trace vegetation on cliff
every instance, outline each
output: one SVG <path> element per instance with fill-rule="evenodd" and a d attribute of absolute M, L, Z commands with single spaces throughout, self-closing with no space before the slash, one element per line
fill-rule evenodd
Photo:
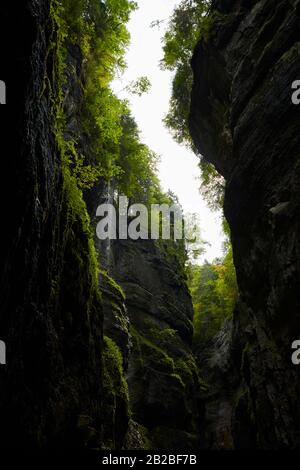
<path fill-rule="evenodd" d="M 164 57 L 161 65 L 165 69 L 176 72 L 173 79 L 172 94 L 170 104 L 170 108 L 165 120 L 166 125 L 172 132 L 176 140 L 180 143 L 187 143 L 191 146 L 193 146 L 188 127 L 188 121 L 190 106 L 190 101 L 193 78 L 190 63 L 194 49 L 200 38 L 208 36 L 213 19 L 208 14 L 209 6 L 211 2 L 204 0 L 182 0 L 180 4 L 175 7 L 172 17 L 170 18 L 168 30 L 165 34 L 163 45 Z"/>
<path fill-rule="evenodd" d="M 123 360 L 122 355 L 118 347 L 111 338 L 104 336 L 103 362 L 104 368 L 103 377 L 103 401 L 104 405 L 103 410 L 103 447 L 110 449 L 121 448 L 126 432 L 130 414 L 129 407 L 129 403 L 128 386 L 124 376 L 123 367 Z"/>
<path fill-rule="evenodd" d="M 186 240 L 97 240 L 94 227 L 97 200 L 117 203 L 117 195 L 125 194 L 132 204 L 178 203 L 175 194 L 162 192 L 156 170 L 157 156 L 143 143 L 127 102 L 120 100 L 111 90 L 111 80 L 125 67 L 124 56 L 129 39 L 126 23 L 137 4 L 130 0 L 27 0 L 16 7 L 10 1 L 0 4 L 3 42 L 10 37 L 2 67 L 16 80 L 15 93 L 9 93 L 9 107 L 3 106 L 3 141 L 10 145 L 12 158 L 3 159 L 3 173 L 16 183 L 3 191 L 6 226 L 3 250 L 1 301 L 1 333 L 7 343 L 7 362 L 1 369 L 0 404 L 3 448 L 46 449 L 149 449 L 166 450 L 233 449 L 294 449 L 300 446 L 298 416 L 299 376 L 293 354 L 299 322 L 299 137 L 296 108 L 291 101 L 291 85 L 299 71 L 299 1 L 245 0 L 179 0 L 164 39 L 163 67 L 174 73 L 171 107 L 165 122 L 179 142 L 196 148 L 227 177 L 225 202 L 223 198 L 224 180 L 201 158 L 202 190 L 211 209 L 223 207 L 231 229 L 240 290 L 238 294 L 229 230 L 224 221 L 224 232 L 227 237 L 222 258 L 197 266 L 194 259 L 203 254 L 202 238 L 192 249 L 193 234 Z M 136 96 L 148 91 L 151 83 L 145 76 L 130 82 L 125 89 Z M 193 86 L 190 62 L 194 50 L 193 61 L 194 79 Z M 193 145 L 188 130 L 189 114 Z M 21 42 L 12 31 L 17 29 Z"/>
<path fill-rule="evenodd" d="M 131 114 L 128 103 L 119 99 L 112 91 L 110 84 L 116 73 L 125 68 L 124 53 L 129 41 L 129 35 L 126 26 L 130 14 L 136 7 L 136 3 L 128 0 L 109 0 L 105 2 L 82 0 L 60 2 L 52 0 L 52 17 L 58 39 L 52 45 L 55 57 L 56 89 L 50 90 L 56 142 L 62 159 L 63 183 L 69 210 L 68 215 L 69 219 L 79 218 L 88 241 L 87 256 L 91 270 L 91 288 L 99 294 L 99 274 L 102 278 L 100 291 L 108 278 L 106 273 L 101 270 L 93 241 L 92 229 L 82 192 L 92 189 L 99 180 L 111 182 L 115 195 L 126 195 L 131 202 L 139 202 L 148 206 L 153 203 L 173 205 L 179 202 L 173 193 L 165 194 L 161 189 L 156 168 L 158 156 L 141 142 L 138 128 Z M 187 400 L 188 395 L 192 396 L 191 404 L 188 400 L 182 412 L 180 427 L 184 433 L 186 420 L 191 421 L 187 441 L 198 439 L 195 421 L 198 411 L 193 400 L 205 385 L 201 378 L 194 358 L 189 348 L 185 346 L 178 331 L 167 327 L 161 330 L 154 323 L 147 333 L 131 328 L 133 340 L 136 373 L 146 390 L 154 388 L 161 392 L 155 401 L 155 408 L 167 414 L 159 424 L 168 427 L 176 400 Z M 189 258 L 198 256 L 202 251 L 202 240 L 190 247 L 188 240 L 160 240 L 156 242 L 162 262 L 168 266 L 170 280 L 188 293 L 188 280 L 194 300 L 195 318 L 195 340 L 200 338 L 207 323 L 210 329 L 204 335 L 213 335 L 232 312 L 236 295 L 233 264 L 230 249 L 223 260 L 212 265 L 198 266 L 190 265 Z M 171 29 L 165 36 L 165 67 L 176 71 L 170 112 L 166 120 L 167 125 L 174 130 L 178 141 L 189 141 L 187 123 L 192 78 L 189 63 L 192 50 L 200 33 L 206 36 L 212 20 L 203 18 L 208 6 L 207 2 L 185 2 L 180 10 L 175 10 Z M 121 447 L 129 419 L 129 399 L 127 386 L 124 376 L 124 358 L 113 339 L 106 336 L 104 340 L 103 359 L 103 379 L 105 411 L 104 422 L 104 445 L 109 448 Z M 212 167 L 203 166 L 204 187 L 209 188 L 209 200 L 214 207 L 222 203 L 222 184 Z M 68 88 L 75 76 L 78 82 L 74 84 L 78 109 L 77 124 L 70 124 L 67 117 L 68 99 Z M 146 92 L 150 85 L 146 78 L 129 85 L 134 93 Z M 121 295 L 125 302 L 125 297 L 113 279 L 108 280 Z M 131 403 L 142 385 L 135 383 L 137 391 L 131 390 Z M 146 416 L 141 420 L 152 426 L 151 417 Z M 169 390 L 168 401 L 164 406 L 158 402 L 163 400 Z M 123 305 L 112 305 L 111 310 L 116 313 Z M 187 319 L 188 329 L 192 331 L 191 319 Z M 123 331 L 129 335 L 128 325 L 123 325 Z M 70 53 L 76 56 L 76 63 L 72 62 Z M 162 373 L 165 378 L 163 383 L 159 380 Z M 122 325 L 123 311 L 118 321 Z M 193 417 L 188 417 L 192 405 Z M 195 25 L 201 22 L 200 32 Z M 154 375 L 149 376 L 149 371 L 155 371 Z M 177 418 L 172 425 L 177 426 Z M 45 88 L 49 85 L 45 79 Z"/>
<path fill-rule="evenodd" d="M 169 109 L 164 121 L 166 125 L 178 143 L 187 145 L 194 152 L 198 155 L 198 151 L 194 145 L 190 135 L 189 126 L 189 119 L 191 95 L 193 80 L 193 75 L 191 65 L 192 56 L 197 43 L 201 39 L 205 40 L 209 38 L 211 29 L 217 16 L 216 12 L 210 10 L 211 4 L 211 0 L 182 0 L 180 4 L 175 7 L 173 14 L 169 21 L 169 25 L 164 37 L 163 46 L 164 55 L 161 66 L 165 69 L 174 72 L 172 87 L 172 92 Z M 217 172 L 214 167 L 203 160 L 200 155 L 199 165 L 201 170 L 201 182 L 200 189 L 209 206 L 213 209 L 222 207 L 223 202 L 224 184 L 224 180 Z"/>
<path fill-rule="evenodd" d="M 125 25 L 135 4 L 129 1 L 108 1 L 105 5 L 100 2 L 83 0 L 62 2 L 51 0 L 51 14 L 54 27 L 54 35 L 49 52 L 54 56 L 54 72 L 53 83 L 45 77 L 45 90 L 49 86 L 55 140 L 61 160 L 62 168 L 64 197 L 66 209 L 63 213 L 67 219 L 69 227 L 66 245 L 70 254 L 66 264 L 68 283 L 64 292 L 64 303 L 66 310 L 71 307 L 65 303 L 73 301 L 74 286 L 78 286 L 82 299 L 87 302 L 88 312 L 100 317 L 102 313 L 100 276 L 99 255 L 95 250 L 93 231 L 83 196 L 82 190 L 90 188 L 101 178 L 109 178 L 120 173 L 116 160 L 119 156 L 120 138 L 122 131 L 121 121 L 125 107 L 110 91 L 109 84 L 117 67 L 123 67 L 122 59 L 129 37 Z M 104 426 L 103 431 L 104 447 L 119 448 L 123 442 L 129 417 L 127 384 L 124 377 L 123 362 L 120 351 L 112 339 L 106 337 L 102 344 L 97 345 L 99 353 L 103 352 L 102 370 L 98 369 L 99 381 L 102 374 Z M 76 108 L 80 109 L 79 125 L 70 127 L 67 117 L 67 99 L 73 78 L 72 73 L 78 80 L 81 93 L 76 95 Z M 77 48 L 77 65 L 81 70 L 70 70 L 70 51 Z M 86 284 L 83 280 L 87 271 L 89 275 L 89 288 L 84 292 L 80 292 Z M 83 148 L 88 149 L 92 158 L 82 152 Z M 95 296 L 99 311 L 95 311 Z M 121 290 L 116 284 L 116 289 L 123 295 Z M 73 88 L 70 93 L 77 93 Z M 80 269 L 75 269 L 78 263 Z M 84 140 L 89 144 L 83 145 Z"/>
<path fill-rule="evenodd" d="M 191 148 L 193 152 L 198 153 L 192 141 L 189 130 L 189 121 L 190 105 L 193 77 L 191 61 L 194 50 L 199 40 L 208 41 L 212 27 L 218 16 L 216 12 L 211 11 L 211 0 L 183 0 L 175 8 L 164 37 L 163 47 L 164 53 L 162 64 L 163 68 L 174 72 L 169 112 L 165 118 L 165 124 L 178 142 L 186 145 Z M 195 310 L 194 324 L 196 341 L 202 338 L 212 336 L 220 329 L 225 319 L 232 315 L 237 296 L 237 287 L 228 226 L 224 219 L 224 232 L 226 236 L 225 253 L 223 260 L 217 260 L 212 264 L 206 263 L 202 266 L 189 265 L 189 282 Z M 200 177 L 200 190 L 208 205 L 213 210 L 222 209 L 224 196 L 224 179 L 217 172 L 213 166 L 209 164 L 199 154 Z"/>
<path fill-rule="evenodd" d="M 217 260 L 213 263 L 206 263 L 202 265 L 191 265 L 189 273 L 189 283 L 193 300 L 194 312 L 194 340 L 195 348 L 201 341 L 203 342 L 212 337 L 220 330 L 226 319 L 231 318 L 236 304 L 238 292 L 237 288 L 235 271 L 232 259 L 231 247 L 228 252 L 222 260 Z"/>

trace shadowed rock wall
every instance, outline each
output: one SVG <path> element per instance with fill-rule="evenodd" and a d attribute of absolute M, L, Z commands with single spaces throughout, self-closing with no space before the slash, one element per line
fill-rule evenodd
<path fill-rule="evenodd" d="M 234 257 L 240 293 L 240 299 L 234 316 L 233 327 L 232 359 L 235 364 L 236 375 L 241 377 L 232 402 L 232 430 L 236 447 L 283 448 L 300 447 L 299 410 L 300 371 L 291 361 L 291 343 L 300 337 L 300 268 L 299 261 L 300 169 L 299 108 L 291 103 L 291 84 L 300 77 L 300 2 L 287 0 L 229 1 L 213 3 L 218 13 L 209 40 L 198 43 L 193 59 L 194 81 L 190 121 L 190 129 L 195 143 L 206 160 L 212 163 L 226 179 L 225 214 L 231 229 Z"/>

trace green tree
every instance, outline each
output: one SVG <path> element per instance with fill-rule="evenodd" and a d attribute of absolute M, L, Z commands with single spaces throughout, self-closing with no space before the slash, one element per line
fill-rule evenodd
<path fill-rule="evenodd" d="M 197 43 L 200 39 L 204 40 L 208 38 L 213 23 L 218 15 L 214 12 L 211 12 L 211 0 L 182 0 L 180 4 L 176 7 L 169 21 L 169 25 L 164 37 L 163 44 L 163 48 L 164 56 L 161 64 L 162 68 L 174 72 L 169 110 L 164 120 L 165 124 L 172 134 L 175 139 L 178 143 L 187 145 L 194 153 L 198 154 L 198 152 L 192 141 L 189 130 L 189 123 L 190 103 L 193 80 L 193 75 L 191 65 L 191 60 L 193 52 Z M 199 165 L 201 171 L 200 176 L 201 181 L 200 186 L 200 190 L 211 209 L 215 210 L 221 208 L 223 204 L 224 186 L 224 180 L 216 171 L 212 165 L 207 163 L 199 154 L 200 160 Z"/>
<path fill-rule="evenodd" d="M 130 82 L 128 86 L 126 87 L 126 91 L 131 94 L 141 96 L 145 93 L 148 93 L 151 88 L 151 83 L 148 77 L 144 76 L 142 76 L 137 79 L 137 80 Z"/>
<path fill-rule="evenodd" d="M 124 112 L 121 117 L 121 127 L 122 131 L 119 141 L 119 146 L 117 164 L 121 170 L 119 175 L 116 179 L 118 192 L 127 196 L 134 201 L 149 204 L 156 202 L 160 197 L 162 192 L 157 174 L 157 166 L 158 156 L 145 145 L 141 143 L 138 127 L 128 108 L 124 106 Z"/>
<path fill-rule="evenodd" d="M 232 316 L 236 304 L 238 293 L 235 271 L 232 256 L 231 247 L 222 260 L 217 260 L 213 263 L 205 263 L 201 266 L 197 265 L 189 265 L 189 285 L 193 301 L 194 311 L 194 341 L 195 347 L 212 337 L 220 330 L 224 323 L 224 321 Z"/>
<path fill-rule="evenodd" d="M 170 19 L 168 28 L 165 34 L 163 42 L 163 48 L 164 56 L 161 64 L 162 68 L 175 72 L 172 88 L 172 93 L 169 111 L 165 119 L 165 123 L 179 143 L 185 143 L 193 147 L 190 136 L 188 126 L 188 120 L 190 105 L 190 99 L 193 77 L 190 62 L 195 47 L 200 38 L 208 35 L 212 21 L 212 16 L 208 15 L 209 7 L 211 2 L 203 0 L 182 0 L 180 4 L 176 7 Z"/>
<path fill-rule="evenodd" d="M 198 215 L 194 213 L 189 213 L 184 215 L 184 235 L 185 243 L 187 254 L 188 262 L 192 263 L 195 261 L 204 253 L 205 249 L 206 242 L 202 239 L 201 235 L 200 224 L 200 220 Z"/>

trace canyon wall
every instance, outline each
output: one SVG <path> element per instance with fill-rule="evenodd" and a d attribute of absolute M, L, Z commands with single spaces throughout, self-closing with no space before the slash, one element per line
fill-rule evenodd
<path fill-rule="evenodd" d="M 102 307 L 85 211 L 75 187 L 63 181 L 60 154 L 55 140 L 50 88 L 55 91 L 55 57 L 49 46 L 55 38 L 55 27 L 50 18 L 50 1 L 24 1 L 17 8 L 7 2 L 1 2 L 0 13 L 3 24 L 1 28 L 1 45 L 9 43 L 10 47 L 3 51 L 1 69 L 7 85 L 7 105 L 1 107 L 1 144 L 3 159 L 2 174 L 8 184 L 1 185 L 1 197 L 5 222 L 4 239 L 1 249 L 1 287 L 0 332 L 7 345 L 7 365 L 1 368 L 0 404 L 2 447 L 37 448 L 85 446 L 87 427 L 89 427 L 95 443 L 100 440 L 102 383 L 101 379 L 102 321 Z"/>
<path fill-rule="evenodd" d="M 107 185 L 101 179 L 93 190 L 82 195 L 63 161 L 64 142 L 83 134 L 80 119 L 84 77 L 81 51 L 77 45 L 69 45 L 66 52 L 66 78 L 60 90 L 58 24 L 51 13 L 51 0 L 27 0 L 17 7 L 2 1 L 0 13 L 3 24 L 0 32 L 1 44 L 10 43 L 10 48 L 3 50 L 1 76 L 7 85 L 7 106 L 1 106 L 1 149 L 8 149 L 2 163 L 2 174 L 8 184 L 0 187 L 3 204 L 4 240 L 1 246 L 0 336 L 7 344 L 7 365 L 0 368 L 1 385 L 0 389 L 1 447 L 34 449 L 57 448 L 176 448 L 180 447 L 193 448 L 198 447 L 198 394 L 203 386 L 191 349 L 193 311 L 184 273 L 176 255 L 168 256 L 166 249 L 151 242 L 115 242 L 114 246 L 101 243 L 95 237 L 95 209 L 107 196 Z M 57 108 L 62 105 L 67 124 L 63 135 L 58 132 Z M 92 161 L 90 142 L 83 138 L 78 144 L 83 154 Z"/>
<path fill-rule="evenodd" d="M 233 321 L 230 358 L 231 366 L 223 369 L 223 383 L 228 384 L 229 373 L 232 378 L 228 420 L 235 448 L 294 448 L 300 445 L 299 415 L 300 370 L 291 362 L 292 342 L 300 338 L 299 255 L 300 246 L 299 153 L 300 148 L 299 129 L 299 108 L 291 103 L 292 83 L 300 78 L 300 1 L 246 0 L 237 1 L 213 1 L 215 20 L 208 39 L 197 44 L 192 63 L 194 78 L 190 119 L 190 128 L 193 139 L 199 151 L 208 162 L 213 163 L 226 180 L 225 203 L 225 214 L 231 229 L 234 257 L 240 294 Z"/>
<path fill-rule="evenodd" d="M 240 296 L 233 318 L 199 355 L 201 374 L 192 351 L 192 305 L 181 263 L 175 249 L 150 241 L 116 241 L 108 245 L 99 243 L 95 237 L 95 208 L 108 196 L 104 181 L 83 196 L 62 164 L 62 150 L 59 144 L 54 109 L 59 95 L 57 71 L 57 24 L 50 18 L 50 0 L 27 0 L 16 8 L 7 2 L 1 2 L 1 45 L 10 43 L 10 48 L 3 48 L 0 79 L 7 83 L 7 105 L 0 107 L 2 162 L 1 198 L 3 223 L 1 252 L 0 317 L 0 337 L 7 343 L 7 366 L 0 368 L 1 447 L 26 448 L 152 448 L 162 449 L 235 448 L 297 448 L 300 444 L 298 395 L 300 391 L 299 371 L 291 360 L 291 343 L 299 337 L 299 170 L 298 107 L 291 103 L 292 82 L 300 78 L 299 1 L 241 0 L 214 1 L 215 19 L 209 37 L 198 44 L 193 57 L 194 81 L 190 122 L 191 133 L 198 150 L 226 178 L 225 215 L 230 225 Z M 74 45 L 67 50 L 68 74 L 63 90 L 64 108 L 68 123 L 64 138 L 71 138 L 82 130 L 78 110 L 83 99 L 82 88 L 83 73 L 80 49 Z M 81 151 L 91 159 L 89 142 L 81 141 Z"/>
<path fill-rule="evenodd" d="M 130 323 L 130 332 L 132 345 L 126 377 L 129 385 L 129 394 L 133 420 L 147 430 L 146 435 L 151 442 L 151 448 L 169 450 L 181 448 L 192 450 L 199 447 L 200 393 L 205 386 L 199 372 L 196 361 L 191 349 L 193 329 L 193 310 L 184 270 L 176 255 L 176 250 L 171 256 L 167 249 L 150 240 L 130 241 L 118 240 L 113 248 L 114 254 L 112 270 L 115 278 L 123 288 L 126 298 L 125 302 Z M 129 435 L 127 444 L 131 448 L 136 446 L 138 442 Z"/>

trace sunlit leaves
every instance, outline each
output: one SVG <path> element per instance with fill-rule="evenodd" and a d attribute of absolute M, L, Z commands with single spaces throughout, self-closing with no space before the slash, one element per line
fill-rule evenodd
<path fill-rule="evenodd" d="M 100 177 L 108 179 L 121 176 L 122 170 L 118 164 L 120 149 L 120 140 L 123 132 L 121 120 L 124 113 L 124 103 L 115 97 L 110 88 L 110 83 L 117 72 L 125 68 L 124 56 L 130 37 L 126 24 L 132 11 L 136 8 L 136 3 L 130 0 L 62 0 L 59 9 L 59 19 L 60 29 L 63 29 L 64 51 L 59 51 L 65 62 L 65 71 L 69 66 L 67 60 L 71 45 L 77 56 L 77 66 L 81 66 L 80 76 L 77 81 L 82 87 L 83 98 L 79 112 L 80 128 L 80 135 L 73 135 L 67 146 L 73 152 L 67 152 L 71 171 L 76 178 L 80 188 L 85 189 L 92 187 Z M 83 155 L 89 147 L 88 155 Z"/>
<path fill-rule="evenodd" d="M 122 171 L 117 181 L 119 192 L 125 194 L 139 202 L 150 204 L 158 199 L 161 191 L 156 168 L 158 156 L 145 145 L 141 143 L 138 129 L 136 124 L 128 109 L 124 108 L 124 113 L 121 118 L 122 134 L 120 139 L 120 143 L 118 163 Z"/>
<path fill-rule="evenodd" d="M 238 293 L 235 270 L 232 257 L 231 247 L 223 259 L 224 260 L 217 260 L 212 264 L 206 263 L 201 266 L 191 265 L 189 268 L 189 284 L 193 300 L 194 310 L 194 341 L 196 345 L 200 341 L 204 341 L 209 339 L 217 333 L 223 325 L 226 319 L 231 318 L 237 301 Z"/>
<path fill-rule="evenodd" d="M 191 146 L 191 141 L 188 128 L 188 121 L 192 83 L 192 72 L 190 63 L 193 51 L 200 37 L 206 34 L 211 20 L 207 14 L 210 2 L 203 0 L 182 0 L 180 4 L 175 8 L 173 14 L 170 19 L 168 29 L 165 34 L 163 42 L 163 48 L 164 56 L 161 65 L 164 69 L 175 71 L 173 82 L 172 93 L 169 111 L 165 119 L 165 123 L 172 133 L 176 141 L 180 143 L 186 143 Z"/>
<path fill-rule="evenodd" d="M 169 110 L 164 120 L 165 125 L 171 132 L 175 140 L 180 144 L 185 144 L 193 151 L 197 153 L 191 138 L 189 130 L 189 121 L 190 105 L 193 77 L 191 66 L 191 60 L 194 49 L 200 38 L 207 39 L 213 22 L 216 17 L 215 13 L 208 14 L 211 2 L 203 0 L 182 0 L 180 4 L 176 7 L 170 20 L 168 29 L 165 34 L 163 44 L 164 57 L 162 63 L 162 68 L 175 72 L 173 79 L 171 96 Z M 200 190 L 209 206 L 213 210 L 219 209 L 223 206 L 224 188 L 224 180 L 216 171 L 213 166 L 207 164 L 202 158 L 200 163 L 201 173 L 201 183 Z"/>
<path fill-rule="evenodd" d="M 131 94 L 141 96 L 145 93 L 148 93 L 151 88 L 151 83 L 147 76 L 142 76 L 137 79 L 137 80 L 130 82 L 130 84 L 126 87 L 126 91 Z"/>

